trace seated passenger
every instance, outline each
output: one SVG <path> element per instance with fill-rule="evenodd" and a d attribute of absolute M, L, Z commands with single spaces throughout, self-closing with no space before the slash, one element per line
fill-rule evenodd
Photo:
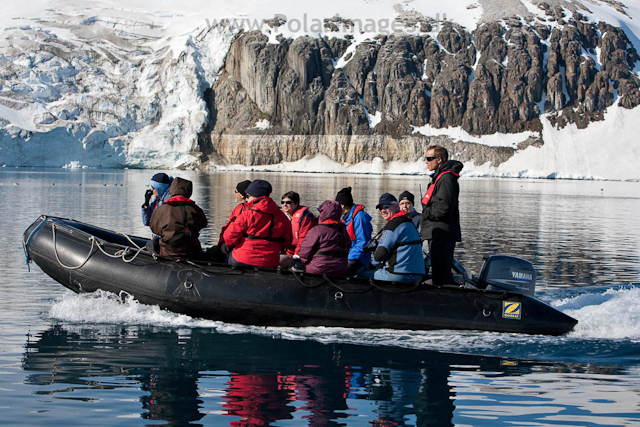
<path fill-rule="evenodd" d="M 414 207 L 415 202 L 414 195 L 408 191 L 403 191 L 399 196 L 399 205 L 400 209 L 408 213 L 408 218 L 412 220 L 419 233 L 420 230 L 420 223 L 421 215 Z"/>
<path fill-rule="evenodd" d="M 150 224 L 150 219 L 154 211 L 157 207 L 161 206 L 163 202 L 170 198 L 170 193 L 169 189 L 173 178 L 164 173 L 156 173 L 151 179 L 150 184 L 151 188 L 145 191 L 145 200 L 141 207 L 142 225 L 149 226 Z M 146 247 L 149 251 L 157 254 L 160 250 L 159 245 L 159 235 L 153 234 L 152 239 L 147 242 Z"/>
<path fill-rule="evenodd" d="M 148 189 L 145 193 L 145 201 L 141 207 L 142 219 L 143 225 L 148 226 L 150 225 L 150 219 L 155 209 L 160 206 L 168 199 L 170 198 L 170 186 L 173 180 L 173 178 L 164 173 L 156 173 L 151 179 L 150 183 L 151 189 Z"/>
<path fill-rule="evenodd" d="M 387 223 L 382 230 L 382 235 L 372 257 L 371 266 L 376 269 L 360 269 L 358 277 L 373 278 L 377 280 L 410 283 L 421 281 L 426 273 L 422 254 L 420 237 L 406 211 L 400 211 L 397 199 L 389 193 L 385 193 L 379 198 L 379 203 L 376 207 Z"/>
<path fill-rule="evenodd" d="M 281 200 L 283 213 L 290 219 L 292 231 L 292 242 L 290 247 L 286 249 L 286 254 L 281 255 L 280 260 L 280 265 L 286 268 L 290 267 L 296 259 L 299 259 L 299 251 L 300 245 L 303 241 L 309 230 L 317 224 L 316 216 L 305 206 L 300 205 L 300 198 L 299 194 L 293 191 L 289 191 L 283 195 Z"/>
<path fill-rule="evenodd" d="M 346 275 L 350 274 L 347 257 L 349 252 L 350 238 L 345 226 L 340 220 L 342 209 L 338 202 L 326 200 L 319 208 L 319 224 L 312 228 L 307 234 L 299 249 L 300 260 L 306 265 L 305 271 L 313 274 Z"/>
<path fill-rule="evenodd" d="M 269 196 L 273 190 L 270 183 L 264 180 L 255 180 L 247 187 L 246 192 L 248 196 L 247 209 L 238 216 L 235 221 L 230 224 L 222 237 L 227 245 L 232 246 L 233 248 L 226 262 L 236 265 L 246 265 L 269 268 L 277 268 L 279 264 L 279 256 L 283 249 L 291 245 L 292 237 L 290 224 L 286 216 Z"/>
<path fill-rule="evenodd" d="M 155 209 L 151 217 L 150 226 L 153 233 L 160 236 L 159 246 L 161 255 L 181 259 L 198 259 L 202 257 L 202 249 L 198 238 L 200 230 L 207 226 L 207 219 L 201 208 L 196 205 L 194 201 L 188 198 L 192 195 L 192 182 L 182 178 L 176 177 L 170 185 L 170 196 L 162 205 Z"/>
<path fill-rule="evenodd" d="M 225 231 L 231 223 L 235 221 L 240 214 L 246 210 L 247 206 L 247 198 L 246 189 L 252 181 L 246 180 L 237 184 L 235 191 L 235 197 L 237 204 L 232 211 L 227 222 L 221 229 L 219 236 L 218 244 L 208 249 L 206 257 L 209 261 L 224 262 L 231 249 L 225 242 L 223 236 Z"/>
<path fill-rule="evenodd" d="M 364 211 L 365 207 L 362 205 L 354 205 L 353 198 L 351 192 L 351 187 L 347 187 L 340 190 L 337 194 L 335 200 L 341 205 L 343 214 L 342 221 L 346 226 L 351 242 L 348 258 L 350 273 L 354 273 L 362 267 L 368 265 L 371 257 L 369 252 L 364 248 L 371 238 L 372 229 L 371 218 L 369 214 Z"/>

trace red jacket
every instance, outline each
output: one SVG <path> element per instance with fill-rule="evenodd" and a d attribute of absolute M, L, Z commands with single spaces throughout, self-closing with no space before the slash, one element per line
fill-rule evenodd
<path fill-rule="evenodd" d="M 240 214 L 246 210 L 246 203 L 240 203 L 233 209 L 227 222 L 222 228 L 219 237 L 218 245 L 225 243 L 223 236 L 225 231 L 231 223 L 235 221 Z"/>
<path fill-rule="evenodd" d="M 291 245 L 292 233 L 289 220 L 270 197 L 264 196 L 247 203 L 247 209 L 238 216 L 235 221 L 229 224 L 222 237 L 227 245 L 234 247 L 232 254 L 233 258 L 238 262 L 254 266 L 269 268 L 278 268 L 280 253 Z"/>
<path fill-rule="evenodd" d="M 299 206 L 298 208 L 291 217 L 292 239 L 292 244 L 287 250 L 287 254 L 291 257 L 294 255 L 299 254 L 300 246 L 308 231 L 317 224 L 317 219 L 306 206 Z"/>

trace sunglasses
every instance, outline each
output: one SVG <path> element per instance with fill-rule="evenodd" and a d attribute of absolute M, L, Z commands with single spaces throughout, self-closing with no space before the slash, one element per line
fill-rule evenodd
<path fill-rule="evenodd" d="M 281 201 L 281 204 L 291 205 L 294 202 L 290 201 L 283 201 L 285 200 Z"/>
<path fill-rule="evenodd" d="M 426 161 L 428 162 L 432 161 L 436 159 L 436 157 L 426 157 Z"/>
<path fill-rule="evenodd" d="M 379 209 L 381 210 L 386 209 L 387 209 L 392 205 L 388 205 L 389 204 L 385 205 L 381 205 Z"/>

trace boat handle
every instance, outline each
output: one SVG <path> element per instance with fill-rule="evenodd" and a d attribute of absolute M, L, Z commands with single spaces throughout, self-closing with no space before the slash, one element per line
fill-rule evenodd
<path fill-rule="evenodd" d="M 336 299 L 342 299 L 343 297 L 343 293 L 339 291 L 335 293 L 334 298 L 334 299 L 338 300 Z"/>

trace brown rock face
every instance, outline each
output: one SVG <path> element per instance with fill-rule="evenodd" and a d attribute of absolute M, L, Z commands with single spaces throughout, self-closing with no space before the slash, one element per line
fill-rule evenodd
<path fill-rule="evenodd" d="M 330 151 L 335 161 L 359 161 L 365 158 L 346 158 L 337 154 L 357 139 L 360 148 L 348 152 L 385 158 L 390 154 L 377 143 L 364 150 L 362 139 L 380 135 L 407 141 L 414 128 L 428 124 L 433 128 L 461 127 L 470 134 L 512 133 L 540 129 L 539 114 L 548 113 L 552 122 L 561 125 L 574 121 L 581 127 L 601 118 L 604 110 L 618 100 L 623 108 L 634 108 L 640 104 L 640 80 L 633 70 L 639 57 L 623 30 L 604 23 L 589 23 L 579 12 L 568 18 L 562 9 L 547 6 L 548 21 L 556 25 L 512 19 L 502 23 L 483 23 L 471 34 L 463 28 L 449 22 L 445 23 L 435 37 L 430 34 L 391 34 L 352 45 L 353 39 L 299 37 L 295 39 L 280 39 L 280 44 L 269 44 L 266 36 L 257 32 L 244 33 L 233 42 L 223 72 L 210 91 L 211 120 L 206 129 L 203 152 L 214 153 L 231 161 L 249 164 L 265 161 L 295 160 L 289 154 L 304 155 L 315 153 L 299 148 L 281 151 L 285 140 L 278 139 L 279 150 L 262 150 L 263 155 L 240 155 L 229 147 L 230 135 L 240 135 L 250 147 L 262 146 L 276 135 L 320 136 L 315 139 L 301 138 L 326 154 Z M 271 123 L 268 129 L 255 127 L 257 121 L 266 119 Z M 321 135 L 341 136 L 320 145 Z M 395 150 L 401 158 L 410 158 L 405 150 Z M 380 122 L 371 122 L 376 112 Z M 412 157 L 419 158 L 423 153 L 418 151 Z"/>

